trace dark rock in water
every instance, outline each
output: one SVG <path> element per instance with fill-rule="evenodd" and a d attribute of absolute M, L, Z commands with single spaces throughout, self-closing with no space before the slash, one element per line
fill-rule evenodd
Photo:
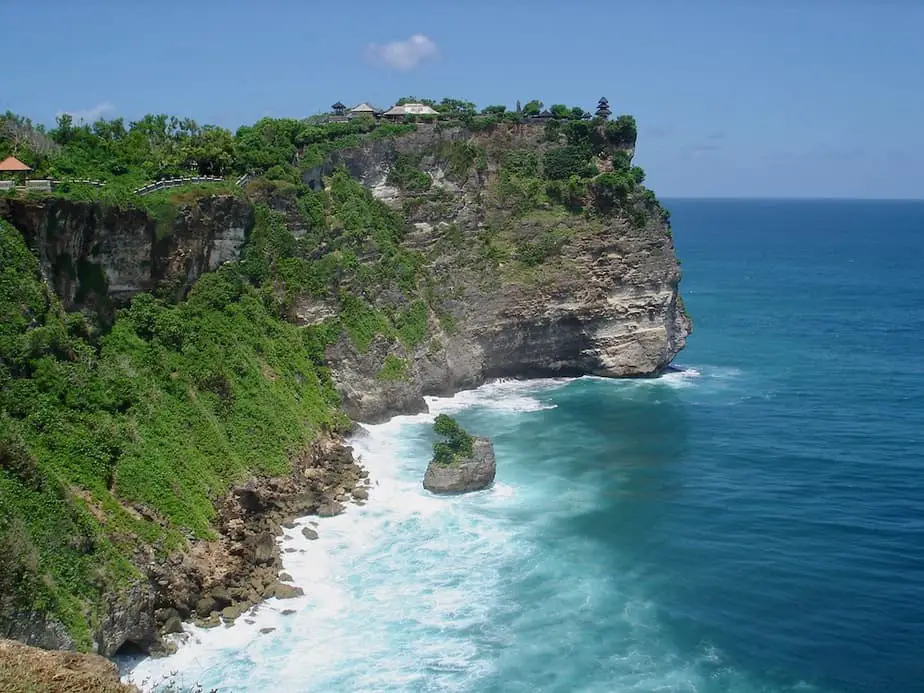
<path fill-rule="evenodd" d="M 281 611 L 281 615 L 285 616 L 294 614 L 297 612 L 293 609 L 285 609 Z"/>
<path fill-rule="evenodd" d="M 284 584 L 282 583 L 276 583 L 269 586 L 264 593 L 265 598 L 275 597 L 278 599 L 292 599 L 304 595 L 304 592 L 302 588 Z"/>
<path fill-rule="evenodd" d="M 352 491 L 352 495 L 354 499 L 362 501 L 363 500 L 368 500 L 368 492 L 365 488 L 361 487 L 357 487 Z"/>
<path fill-rule="evenodd" d="M 213 612 L 209 617 L 201 619 L 195 621 L 195 625 L 201 628 L 208 629 L 216 627 L 221 624 L 220 616 L 219 616 L 218 612 Z"/>
<path fill-rule="evenodd" d="M 293 578 L 288 573 L 284 572 L 282 572 L 279 576 L 279 580 L 283 582 L 292 582 Z"/>
<path fill-rule="evenodd" d="M 343 505 L 336 500 L 333 499 L 321 504 L 318 509 L 317 514 L 322 517 L 331 517 L 340 514 L 343 510 Z"/>
<path fill-rule="evenodd" d="M 221 613 L 222 617 L 227 620 L 233 620 L 239 617 L 246 608 L 246 605 L 240 603 L 234 605 L 225 607 Z"/>
<path fill-rule="evenodd" d="M 205 596 L 198 600 L 196 604 L 195 610 L 201 617 L 205 617 L 215 610 L 216 605 L 215 600 L 208 596 Z"/>
<path fill-rule="evenodd" d="M 223 587 L 219 586 L 213 589 L 210 594 L 216 604 L 216 608 L 219 610 L 231 604 L 233 600 L 227 589 Z"/>
<path fill-rule="evenodd" d="M 309 540 L 315 540 L 319 538 L 318 534 L 315 530 L 305 526 L 302 530 L 302 534 Z"/>
<path fill-rule="evenodd" d="M 471 457 L 461 459 L 451 465 L 444 465 L 431 461 L 426 471 L 423 482 L 424 488 L 436 494 L 460 493 L 484 489 L 491 485 L 495 479 L 496 465 L 493 445 L 487 438 L 475 437 L 473 444 L 473 453 Z"/>
<path fill-rule="evenodd" d="M 272 627 L 263 627 L 265 628 L 261 628 L 259 632 L 262 634 L 267 634 L 272 632 L 276 630 L 276 628 Z"/>

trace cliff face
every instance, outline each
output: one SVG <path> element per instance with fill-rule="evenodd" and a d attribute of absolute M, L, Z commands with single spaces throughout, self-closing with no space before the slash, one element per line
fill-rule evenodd
<path fill-rule="evenodd" d="M 355 420 L 371 422 L 426 409 L 424 395 L 449 394 L 492 378 L 592 374 L 615 377 L 650 376 L 670 364 L 692 329 L 678 291 L 680 271 L 665 213 L 635 180 L 626 184 L 631 149 L 617 143 L 604 164 L 587 162 L 586 151 L 542 126 L 502 124 L 482 131 L 426 126 L 396 139 L 369 139 L 360 148 L 340 150 L 303 178 L 313 194 L 289 182 L 263 181 L 247 193 L 257 206 L 227 194 L 177 200 L 167 213 L 64 200 L 0 198 L 0 216 L 19 230 L 0 229 L 0 310 L 0 396 L 0 506 L 0 547 L 13 547 L 0 557 L 0 586 L 32 585 L 13 600 L 0 600 L 0 634 L 49 648 L 91 647 L 109 656 L 127 644 L 157 651 L 162 633 L 176 630 L 178 619 L 198 616 L 213 624 L 278 591 L 278 549 L 272 533 L 281 521 L 306 513 L 336 514 L 349 497 L 364 498 L 363 474 L 346 451 L 305 449 L 324 431 L 344 430 L 342 411 Z M 66 310 L 95 310 L 103 318 L 137 292 L 151 291 L 176 300 L 203 274 L 240 257 L 247 240 L 247 258 L 237 266 L 209 275 L 178 305 L 143 297 L 116 320 L 106 349 L 86 343 L 78 322 L 69 325 L 44 284 L 52 285 Z M 63 559 L 84 577 L 72 595 L 51 578 Z M 43 590 L 61 598 L 56 609 L 34 611 L 32 598 Z M 98 559 L 112 569 L 88 597 Z M 178 552 L 154 548 L 167 537 Z M 46 377 L 32 378 L 38 363 Z"/>
<path fill-rule="evenodd" d="M 371 142 L 364 148 L 337 153 L 327 167 L 309 172 L 305 181 L 314 186 L 335 165 L 342 165 L 387 205 L 404 211 L 413 226 L 404 243 L 423 256 L 448 314 L 439 319 L 431 314 L 427 341 L 409 350 L 381 339 L 363 354 L 344 338 L 326 352 L 347 412 L 356 419 L 375 422 L 397 413 L 425 410 L 423 395 L 444 394 L 483 383 L 489 378 L 593 374 L 616 377 L 653 375 L 668 365 L 682 348 L 692 327 L 678 290 L 681 275 L 667 221 L 658 213 L 647 214 L 642 225 L 622 217 L 567 214 L 546 207 L 519 214 L 498 193 L 500 164 L 509 152 L 543 150 L 543 131 L 537 127 L 517 126 L 488 133 L 470 133 L 422 126 L 418 132 L 400 139 Z M 432 181 L 428 192 L 409 192 L 391 183 L 392 170 L 410 155 Z M 465 143 L 484 153 L 483 164 L 453 175 L 452 150 Z M 384 381 L 376 375 L 386 353 L 408 360 L 409 368 L 403 381 Z M 516 258 L 545 241 L 556 251 L 529 267 Z"/>
<path fill-rule="evenodd" d="M 78 310 L 110 301 L 119 304 L 140 291 L 150 291 L 165 285 L 180 297 L 203 272 L 213 270 L 224 262 L 236 259 L 253 223 L 253 209 L 245 202 L 229 196 L 212 196 L 180 206 L 174 217 L 159 221 L 142 209 L 119 209 L 112 206 L 59 199 L 34 200 L 10 198 L 0 199 L 0 216 L 20 230 L 30 247 L 38 252 L 43 273 L 67 310 Z"/>

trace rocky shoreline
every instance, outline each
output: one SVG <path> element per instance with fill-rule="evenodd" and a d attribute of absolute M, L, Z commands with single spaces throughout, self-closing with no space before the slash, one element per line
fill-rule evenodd
<path fill-rule="evenodd" d="M 312 515 L 326 517 L 342 513 L 348 501 L 363 502 L 368 496 L 368 474 L 354 459 L 352 449 L 339 436 L 325 435 L 293 460 L 291 473 L 284 477 L 254 478 L 232 489 L 218 507 L 218 539 L 193 541 L 186 551 L 173 553 L 165 561 L 150 554 L 145 562 L 149 579 L 148 586 L 140 583 L 110 602 L 109 613 L 102 623 L 98 639 L 101 654 L 110 657 L 126 651 L 146 652 L 156 656 L 170 654 L 176 646 L 162 636 L 182 632 L 183 621 L 191 621 L 202 627 L 212 627 L 231 622 L 252 606 L 268 598 L 291 598 L 302 594 L 301 589 L 283 581 L 281 550 L 276 538 L 297 518 Z"/>

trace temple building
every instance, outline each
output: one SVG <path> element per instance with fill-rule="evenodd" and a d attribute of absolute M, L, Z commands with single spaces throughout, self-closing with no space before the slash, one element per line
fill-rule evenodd
<path fill-rule="evenodd" d="M 405 104 L 394 106 L 383 114 L 384 117 L 393 120 L 402 120 L 408 116 L 412 117 L 429 116 L 439 116 L 438 112 L 428 105 L 420 103 L 405 103 Z"/>
<path fill-rule="evenodd" d="M 368 103 L 363 102 L 350 109 L 349 114 L 350 117 L 354 117 L 367 116 L 374 117 L 380 111 Z"/>

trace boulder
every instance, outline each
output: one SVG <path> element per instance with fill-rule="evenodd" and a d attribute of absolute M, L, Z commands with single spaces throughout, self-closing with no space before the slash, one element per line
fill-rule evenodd
<path fill-rule="evenodd" d="M 304 595 L 304 592 L 302 588 L 280 583 L 275 583 L 267 588 L 264 593 L 264 597 L 269 598 L 274 597 L 278 599 L 292 599 Z"/>
<path fill-rule="evenodd" d="M 224 608 L 221 613 L 222 617 L 226 620 L 234 620 L 240 616 L 247 607 L 247 605 L 239 603 L 240 604 L 231 605 Z"/>
<path fill-rule="evenodd" d="M 271 532 L 266 531 L 253 535 L 247 537 L 244 543 L 247 549 L 251 552 L 252 560 L 258 564 L 267 564 L 271 563 L 275 560 L 277 549 L 274 536 Z"/>
<path fill-rule="evenodd" d="M 302 534 L 309 540 L 317 540 L 319 537 L 318 533 L 315 530 L 305 526 L 302 530 Z"/>
<path fill-rule="evenodd" d="M 427 468 L 423 482 L 424 488 L 433 493 L 440 494 L 461 493 L 479 490 L 489 487 L 493 483 L 496 473 L 496 465 L 493 445 L 489 439 L 476 436 L 473 443 L 473 454 L 469 457 L 458 460 L 451 465 L 443 465 L 431 461 Z"/>

